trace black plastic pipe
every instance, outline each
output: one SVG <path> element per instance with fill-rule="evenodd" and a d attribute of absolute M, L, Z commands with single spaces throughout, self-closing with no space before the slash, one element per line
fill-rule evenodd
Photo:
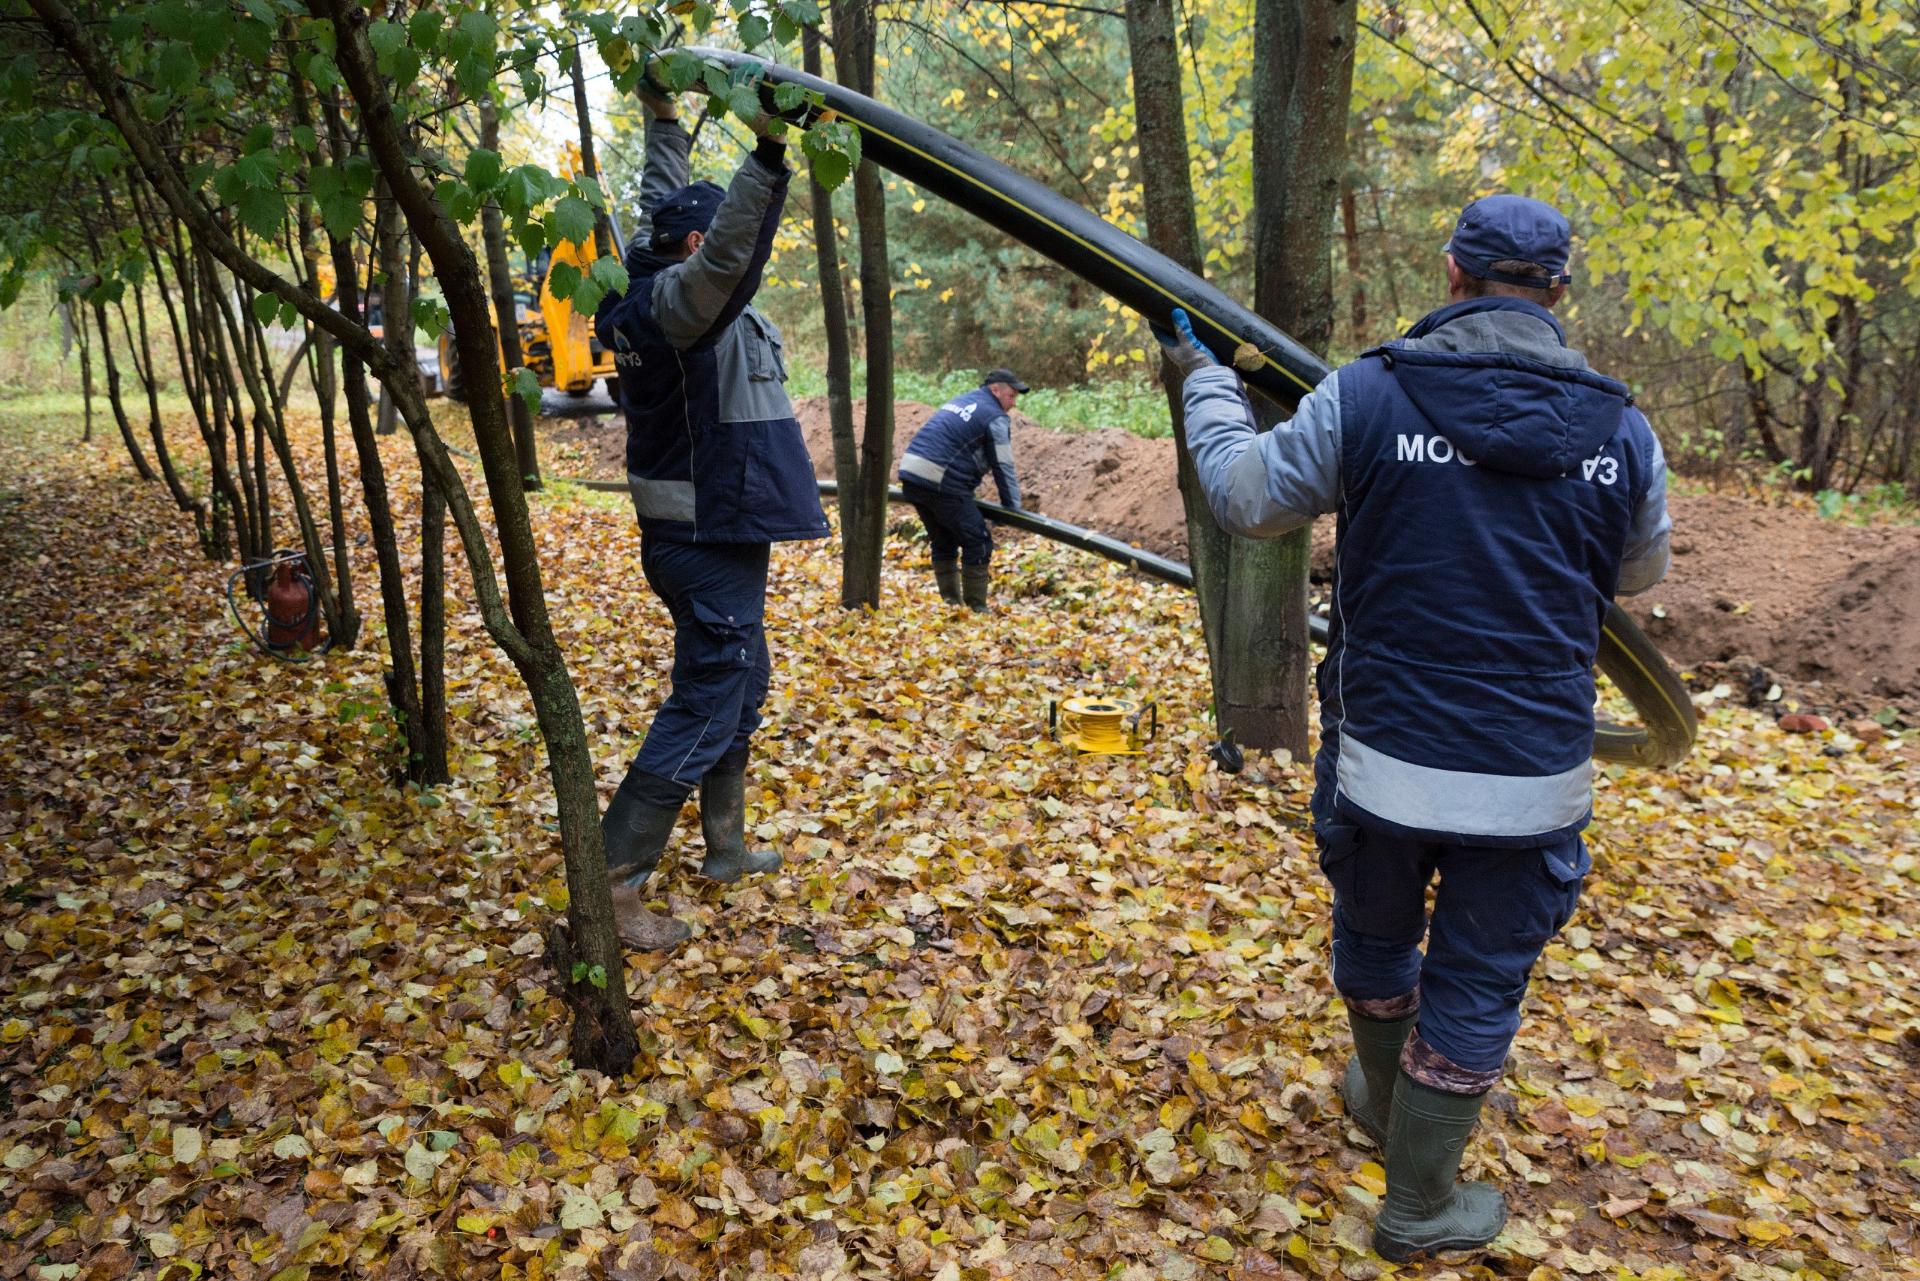
<path fill-rule="evenodd" d="M 1186 309 L 1198 337 L 1218 358 L 1283 407 L 1290 407 L 1331 371 L 1324 360 L 1202 279 L 1086 209 L 937 129 L 845 87 L 738 51 L 698 47 L 687 50 L 704 60 L 763 75 L 762 101 L 775 112 L 770 86 L 786 83 L 802 86 L 819 100 L 785 116 L 801 124 L 828 110 L 857 124 L 862 134 L 862 155 L 1021 241 L 1157 324 L 1170 327 L 1174 307 Z M 1632 703 L 1645 725 L 1636 728 L 1603 721 L 1596 726 L 1595 756 L 1603 760 L 1650 766 L 1673 765 L 1689 752 L 1697 729 L 1692 704 L 1678 675 L 1625 611 L 1610 603 L 1603 625 L 1597 665 Z M 1168 582 L 1192 588 L 1189 568 L 1090 530 L 975 499 L 990 518 L 1088 551 Z M 1324 616 L 1310 616 L 1311 635 L 1323 644 L 1328 634 Z M 822 493 L 838 492 L 825 481 Z"/>
<path fill-rule="evenodd" d="M 820 96 L 825 108 L 859 125 L 863 156 L 992 225 L 1069 270 L 1153 322 L 1171 328 L 1171 310 L 1184 307 L 1198 336 L 1223 363 L 1232 363 L 1245 380 L 1288 409 L 1331 371 L 1326 362 L 1275 326 L 1229 298 L 1217 288 L 1071 200 L 920 121 L 834 83 L 737 51 L 698 47 L 686 51 L 708 61 L 763 72 L 766 85 L 794 83 Z M 817 105 L 786 115 L 798 123 L 809 121 L 823 109 Z"/>

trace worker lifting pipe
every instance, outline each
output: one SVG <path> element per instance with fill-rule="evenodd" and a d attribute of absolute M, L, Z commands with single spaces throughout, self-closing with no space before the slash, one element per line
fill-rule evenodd
<path fill-rule="evenodd" d="M 1288 409 L 1332 371 L 1324 361 L 1266 320 L 1231 300 L 1219 289 L 1088 210 L 935 128 L 835 83 L 737 51 L 697 47 L 685 51 L 703 61 L 759 75 L 764 108 L 800 126 L 828 111 L 859 126 L 863 156 L 1004 232 L 1100 289 L 1155 324 L 1171 329 L 1174 309 L 1185 310 L 1197 339 L 1252 386 Z M 1608 604 L 1596 663 L 1634 707 L 1644 724 L 1629 727 L 1602 721 L 1596 727 L 1594 754 L 1600 760 L 1654 767 L 1673 765 L 1689 752 L 1697 726 L 1683 682 L 1652 643 L 1618 604 Z M 1065 542 L 1174 581 L 1173 576 L 1143 562 L 1143 553 L 1102 535 L 981 501 L 988 518 Z M 791 111 L 779 111 L 771 89 L 787 83 L 808 90 L 809 102 Z M 1316 641 L 1326 639 L 1326 619 L 1309 619 Z"/>

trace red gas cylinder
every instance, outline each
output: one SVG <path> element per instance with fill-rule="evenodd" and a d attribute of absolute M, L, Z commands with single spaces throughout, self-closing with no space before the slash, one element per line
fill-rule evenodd
<path fill-rule="evenodd" d="M 278 650 L 300 649 L 311 650 L 317 647 L 319 636 L 319 622 L 315 591 L 302 559 L 296 557 L 279 562 L 266 594 L 267 640 L 269 647 Z"/>

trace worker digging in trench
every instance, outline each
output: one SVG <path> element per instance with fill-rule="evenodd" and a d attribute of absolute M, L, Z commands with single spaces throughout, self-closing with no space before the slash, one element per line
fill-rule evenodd
<path fill-rule="evenodd" d="M 1394 341 L 1331 373 L 1301 401 L 1291 421 L 1261 434 L 1240 379 L 1199 344 L 1183 310 L 1161 343 L 1184 379 L 1186 429 L 1196 472 L 1219 524 L 1240 537 L 1275 537 L 1330 512 L 1338 519 L 1330 640 L 1317 674 L 1323 727 L 1312 806 L 1321 868 L 1334 888 L 1333 979 L 1348 1012 L 1355 1050 L 1342 1090 L 1351 1119 L 1384 1150 L 1387 1192 L 1375 1224 L 1374 1248 L 1388 1260 L 1490 1243 L 1506 1221 L 1505 1199 L 1488 1183 L 1456 1183 L 1463 1150 L 1513 1042 L 1532 965 L 1572 916 L 1590 860 L 1580 833 L 1590 821 L 1595 657 L 1611 598 L 1652 587 L 1669 564 L 1664 454 L 1625 386 L 1590 369 L 1552 313 L 1569 283 L 1570 225 L 1556 209 L 1517 195 L 1493 195 L 1467 205 L 1445 250 L 1448 302 Z M 1430 924 L 1424 896 L 1438 874 Z"/>
<path fill-rule="evenodd" d="M 974 499 L 974 491 L 991 470 L 1003 507 L 1021 511 L 1021 491 L 1014 464 L 1010 412 L 1030 386 L 1005 367 L 989 370 L 978 389 L 942 404 L 917 431 L 900 460 L 898 471 L 903 493 L 920 516 L 930 544 L 932 567 L 941 601 L 951 605 L 964 604 L 976 612 L 987 611 L 991 580 L 992 535 Z"/>
<path fill-rule="evenodd" d="M 791 179 L 783 140 L 764 115 L 753 126 L 757 141 L 727 187 L 689 181 L 690 136 L 678 123 L 675 102 L 648 88 L 639 94 L 648 111 L 640 225 L 627 250 L 628 288 L 604 300 L 596 315 L 597 332 L 619 367 L 619 401 L 628 425 L 627 479 L 641 533 L 643 573 L 674 619 L 672 685 L 602 820 L 619 936 L 643 951 L 673 947 L 691 935 L 686 923 L 647 910 L 644 886 L 670 843 L 679 813 L 696 786 L 705 845 L 700 874 L 723 883 L 781 867 L 778 851 L 746 848 L 745 782 L 751 742 L 772 671 L 763 621 L 771 543 L 828 536 L 810 458 L 785 388 L 786 372 L 778 329 L 750 304 L 762 280 Z"/>

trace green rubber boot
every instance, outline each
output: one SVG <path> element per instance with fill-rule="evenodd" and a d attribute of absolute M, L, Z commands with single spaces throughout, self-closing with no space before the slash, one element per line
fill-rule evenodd
<path fill-rule="evenodd" d="M 945 603 L 951 605 L 961 605 L 963 600 L 960 568 L 958 562 L 934 562 L 933 569 L 940 598 Z"/>
<path fill-rule="evenodd" d="M 1375 1020 L 1348 1009 L 1355 1052 L 1346 1069 L 1341 1092 L 1349 1116 L 1376 1145 L 1385 1149 L 1400 1052 L 1417 1019 L 1417 1015 L 1395 1020 Z"/>
<path fill-rule="evenodd" d="M 976 612 L 986 612 L 988 608 L 988 599 L 991 576 L 990 565 L 969 565 L 962 568 L 963 599 L 967 607 Z"/>
<path fill-rule="evenodd" d="M 744 761 L 737 771 L 722 766 L 708 773 L 700 785 L 700 811 L 707 849 L 700 868 L 702 876 L 729 884 L 748 874 L 770 872 L 782 866 L 781 854 L 773 850 L 747 850 L 745 838 Z"/>
<path fill-rule="evenodd" d="M 1374 1226 L 1373 1247 L 1382 1258 L 1401 1264 L 1425 1253 L 1481 1247 L 1492 1241 L 1503 1228 L 1508 1212 L 1503 1196 L 1489 1183 L 1456 1183 L 1465 1146 L 1477 1122 L 1485 1095 L 1451 1095 L 1425 1087 L 1401 1072 L 1396 1082 L 1387 1137 L 1385 1162 L 1387 1194 Z"/>

